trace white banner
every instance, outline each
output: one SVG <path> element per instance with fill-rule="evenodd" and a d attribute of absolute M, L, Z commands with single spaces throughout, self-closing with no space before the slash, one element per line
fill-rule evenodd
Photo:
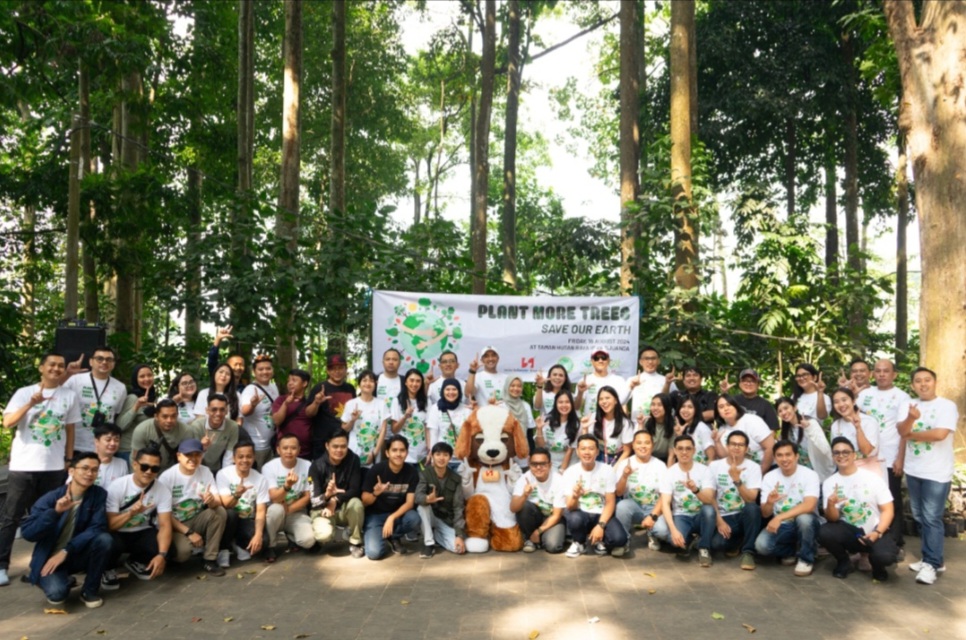
<path fill-rule="evenodd" d="M 390 347 L 402 353 L 401 373 L 414 367 L 424 372 L 435 366 L 438 375 L 438 359 L 443 350 L 456 352 L 460 362 L 459 377 L 466 379 L 469 363 L 488 346 L 494 347 L 500 355 L 498 371 L 519 374 L 530 382 L 538 371 L 546 372 L 552 364 L 561 363 L 567 370 L 572 380 L 592 371 L 590 356 L 600 348 L 610 353 L 610 370 L 626 378 L 636 375 L 639 332 L 639 299 L 635 297 L 533 297 L 466 295 L 373 291 L 372 355 L 378 371 L 382 355 Z"/>

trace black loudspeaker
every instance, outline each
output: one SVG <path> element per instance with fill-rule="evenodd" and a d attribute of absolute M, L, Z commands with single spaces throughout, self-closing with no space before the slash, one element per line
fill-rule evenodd
<path fill-rule="evenodd" d="M 64 356 L 68 363 L 74 361 L 83 354 L 85 356 L 82 368 L 90 368 L 89 359 L 96 347 L 106 344 L 106 327 L 102 325 L 88 325 L 79 323 L 75 321 L 62 321 L 56 329 L 55 340 L 55 350 Z"/>

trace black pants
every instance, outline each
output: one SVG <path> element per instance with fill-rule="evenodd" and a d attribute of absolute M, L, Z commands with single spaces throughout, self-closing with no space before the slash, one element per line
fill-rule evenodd
<path fill-rule="evenodd" d="M 227 514 L 227 518 L 221 544 L 221 550 L 232 550 L 232 544 L 235 544 L 244 549 L 248 546 L 255 533 L 255 518 L 241 518 L 235 509 L 230 508 L 226 510 Z M 266 542 L 263 546 L 269 546 L 267 533 L 263 528 L 263 538 Z"/>
<path fill-rule="evenodd" d="M 516 515 L 517 521 L 524 539 L 529 540 L 534 531 L 544 524 L 547 518 L 534 503 L 527 501 Z M 544 549 L 550 553 L 562 553 L 565 542 L 566 532 L 565 522 L 562 518 L 558 523 L 548 529 L 541 535 L 540 542 Z"/>
<path fill-rule="evenodd" d="M 593 514 L 580 510 L 566 512 L 565 517 L 567 530 L 575 542 L 585 544 L 590 530 L 596 526 L 600 518 L 600 514 Z M 607 523 L 604 530 L 603 542 L 608 550 L 627 545 L 628 535 L 618 520 L 613 517 Z"/>
<path fill-rule="evenodd" d="M 888 535 L 880 537 L 871 545 L 862 544 L 859 539 L 865 535 L 864 530 L 842 521 L 821 524 L 818 535 L 818 543 L 827 549 L 832 556 L 840 563 L 848 562 L 850 553 L 868 552 L 874 576 L 883 573 L 888 566 L 896 562 L 897 549 L 894 539 Z"/>
<path fill-rule="evenodd" d="M 904 511 L 901 488 L 902 482 L 902 476 L 897 476 L 891 467 L 887 468 L 888 480 L 888 484 L 895 508 L 895 514 L 888 532 L 893 538 L 897 547 L 904 547 L 904 538 L 903 534 L 904 520 Z"/>
<path fill-rule="evenodd" d="M 157 538 L 158 530 L 152 526 L 135 532 L 117 532 L 113 533 L 114 545 L 112 552 L 112 559 L 107 567 L 116 567 L 123 553 L 128 553 L 131 560 L 147 565 L 159 552 Z"/>
<path fill-rule="evenodd" d="M 66 481 L 66 471 L 58 470 L 56 471 L 10 471 L 8 477 L 7 498 L 0 519 L 0 569 L 8 570 L 16 531 L 22 519 L 37 500 L 42 496 L 55 488 L 62 487 Z"/>

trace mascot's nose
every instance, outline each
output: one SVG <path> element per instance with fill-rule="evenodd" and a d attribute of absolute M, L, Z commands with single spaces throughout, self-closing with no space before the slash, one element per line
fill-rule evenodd
<path fill-rule="evenodd" d="M 487 456 L 491 458 L 495 458 L 499 456 L 500 454 L 500 450 L 494 449 L 487 449 L 486 452 Z"/>

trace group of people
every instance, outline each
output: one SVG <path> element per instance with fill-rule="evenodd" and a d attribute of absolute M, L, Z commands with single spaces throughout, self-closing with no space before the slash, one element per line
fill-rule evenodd
<path fill-rule="evenodd" d="M 820 549 L 835 557 L 834 576 L 844 578 L 857 566 L 884 581 L 903 548 L 901 494 L 903 477 L 922 540 L 922 560 L 910 564 L 919 583 L 932 584 L 944 570 L 942 515 L 953 472 L 953 437 L 959 414 L 953 402 L 936 396 L 936 373 L 920 366 L 911 377 L 917 401 L 894 385 L 897 372 L 892 362 L 855 360 L 829 397 L 821 373 L 807 363 L 796 368 L 794 394 L 771 403 L 759 396 L 760 376 L 751 368 L 739 372 L 736 395 L 727 376 L 712 393 L 697 366 L 661 375 L 658 350 L 641 348 L 638 374 L 626 380 L 609 370 L 610 356 L 604 349 L 591 353 L 589 373 L 574 382 L 561 364 L 538 373 L 531 405 L 521 376 L 499 373 L 499 349 L 489 346 L 471 361 L 463 378 L 456 352 L 444 351 L 426 376 L 417 368 L 400 373 L 401 354 L 393 348 L 383 353 L 381 374 L 366 370 L 350 385 L 344 355 L 328 355 L 325 379 L 313 386 L 310 372 L 292 368 L 283 393 L 275 386 L 272 359 L 259 354 L 249 368 L 239 354 L 219 363 L 220 343 L 232 333 L 220 328 L 208 356 L 209 386 L 201 391 L 190 373 L 177 374 L 166 394 L 156 388 L 153 367 L 137 364 L 127 387 L 111 375 L 118 359 L 111 347 L 99 347 L 89 356 L 89 370 L 53 352 L 41 358 L 39 383 L 17 390 L 3 412 L 3 425 L 13 429 L 8 497 L 0 520 L 0 586 L 6 585 L 16 529 L 35 544 L 27 581 L 42 588 L 50 605 L 61 605 L 83 571 L 80 599 L 88 608 L 102 605 L 101 592 L 119 588 L 118 570 L 148 581 L 163 575 L 168 562 L 187 563 L 196 555 L 207 574 L 221 577 L 232 563 L 257 555 L 274 563 L 281 533 L 290 551 L 317 549 L 344 538 L 353 557 L 376 560 L 421 541 L 420 558 L 433 558 L 437 549 L 465 553 L 464 490 L 474 471 L 453 455 L 462 426 L 477 406 L 503 404 L 528 435 L 529 453 L 511 462 L 520 472 L 509 502 L 527 551 L 628 556 L 634 531 L 645 529 L 648 548 L 670 547 L 686 558 L 697 548 L 699 566 L 710 567 L 714 550 L 740 556 L 740 569 L 753 570 L 759 558 L 777 557 L 799 576 L 810 575 Z"/>

